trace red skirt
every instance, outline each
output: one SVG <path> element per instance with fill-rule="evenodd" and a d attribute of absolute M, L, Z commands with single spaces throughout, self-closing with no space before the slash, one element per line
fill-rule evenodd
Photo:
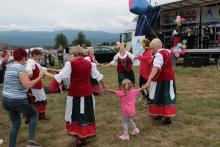
<path fill-rule="evenodd" d="M 176 115 L 176 105 L 169 106 L 159 105 L 154 105 L 150 104 L 149 107 L 149 115 L 155 117 L 159 116 L 168 117 L 175 117 Z"/>
<path fill-rule="evenodd" d="M 84 139 L 89 138 L 96 136 L 96 124 L 92 123 L 94 124 L 90 124 L 84 125 L 85 126 L 76 123 L 72 123 L 66 122 L 66 128 L 69 135 L 79 137 L 80 139 Z"/>
<path fill-rule="evenodd" d="M 35 96 L 31 93 L 31 91 L 30 89 L 28 93 L 27 96 L 28 94 L 28 99 L 30 103 L 34 106 L 38 113 L 42 113 L 46 112 L 46 110 L 47 100 L 43 101 L 36 101 L 36 100 Z"/>

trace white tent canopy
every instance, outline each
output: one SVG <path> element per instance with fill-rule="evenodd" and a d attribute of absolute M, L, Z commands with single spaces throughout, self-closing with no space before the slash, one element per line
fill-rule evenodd
<path fill-rule="evenodd" d="M 178 0 L 178 1 L 166 4 L 160 5 L 162 11 L 166 11 L 180 8 L 189 7 L 201 6 L 209 4 L 213 4 L 220 3 L 220 0 Z"/>
<path fill-rule="evenodd" d="M 42 52 L 43 52 L 43 48 L 41 47 L 34 47 L 29 49 L 31 50 L 29 51 L 34 51 L 32 50 L 37 49 L 41 51 Z"/>

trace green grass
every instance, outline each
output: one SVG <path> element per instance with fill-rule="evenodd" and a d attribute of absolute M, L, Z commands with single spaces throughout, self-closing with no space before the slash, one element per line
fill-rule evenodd
<path fill-rule="evenodd" d="M 176 73 L 177 91 L 177 116 L 175 119 L 173 124 L 169 126 L 162 126 L 159 122 L 153 123 L 148 117 L 148 110 L 142 105 L 144 101 L 137 101 L 137 113 L 135 120 L 141 131 L 140 135 L 131 138 L 130 142 L 123 142 L 118 140 L 118 136 L 122 133 L 120 109 L 119 99 L 113 95 L 103 92 L 101 96 L 96 97 L 96 112 L 97 134 L 96 138 L 90 140 L 88 146 L 91 147 L 169 147 L 220 147 L 220 72 L 213 66 L 202 68 L 188 68 L 178 67 L 175 69 Z M 47 113 L 50 118 L 49 121 L 42 121 L 38 123 L 36 140 L 45 147 L 72 147 L 73 138 L 66 134 L 64 118 L 65 102 L 65 95 L 55 94 L 50 94 L 48 97 L 48 106 Z M 7 147 L 8 139 L 8 132 L 11 124 L 5 111 L 0 105 L 0 138 L 4 138 L 4 144 L 0 147 Z M 109 68 L 101 68 L 100 70 L 104 75 L 105 82 L 109 87 L 117 89 L 117 75 L 115 67 Z M 27 127 L 23 122 L 17 141 L 18 147 L 24 147 L 27 137 Z M 135 73 L 138 73 L 138 68 L 134 67 Z M 138 74 L 136 74 L 136 80 L 138 80 Z M 44 84 L 48 83 L 47 78 Z"/>

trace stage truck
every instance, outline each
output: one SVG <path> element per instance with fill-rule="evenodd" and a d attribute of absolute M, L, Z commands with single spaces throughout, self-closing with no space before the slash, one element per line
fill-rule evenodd
<path fill-rule="evenodd" d="M 193 44 L 190 49 L 186 49 L 186 54 L 184 58 L 184 65 L 187 66 L 199 66 L 197 67 L 208 65 L 213 62 L 218 63 L 218 67 L 220 68 L 220 44 L 218 40 L 218 36 L 220 35 L 220 0 L 180 0 L 175 2 L 159 5 L 154 5 L 153 8 L 158 8 L 160 11 L 148 12 L 144 15 L 140 15 L 135 17 L 125 30 L 121 33 L 120 37 L 120 41 L 125 42 L 127 49 L 131 49 L 135 55 L 137 55 L 143 52 L 140 45 L 142 37 L 146 37 L 150 39 L 157 37 L 162 40 L 166 48 L 172 48 L 172 33 L 175 26 L 173 22 L 178 15 L 186 19 L 186 22 L 183 24 L 182 29 L 192 28 L 191 40 Z M 209 40 L 209 45 L 208 49 L 203 49 L 203 42 L 202 38 L 203 30 L 207 24 L 212 30 L 212 34 Z M 148 31 L 141 34 L 138 32 L 140 29 L 139 27 L 143 27 L 142 29 Z M 156 18 L 152 23 L 152 13 Z"/>

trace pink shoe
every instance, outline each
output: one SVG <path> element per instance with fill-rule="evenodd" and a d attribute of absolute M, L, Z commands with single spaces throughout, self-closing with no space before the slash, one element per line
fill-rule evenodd
<path fill-rule="evenodd" d="M 119 136 L 119 139 L 125 141 L 129 141 L 129 135 L 122 134 L 124 135 Z"/>
<path fill-rule="evenodd" d="M 137 128 L 133 129 L 133 131 L 131 133 L 131 135 L 135 136 L 140 133 L 140 130 Z"/>

